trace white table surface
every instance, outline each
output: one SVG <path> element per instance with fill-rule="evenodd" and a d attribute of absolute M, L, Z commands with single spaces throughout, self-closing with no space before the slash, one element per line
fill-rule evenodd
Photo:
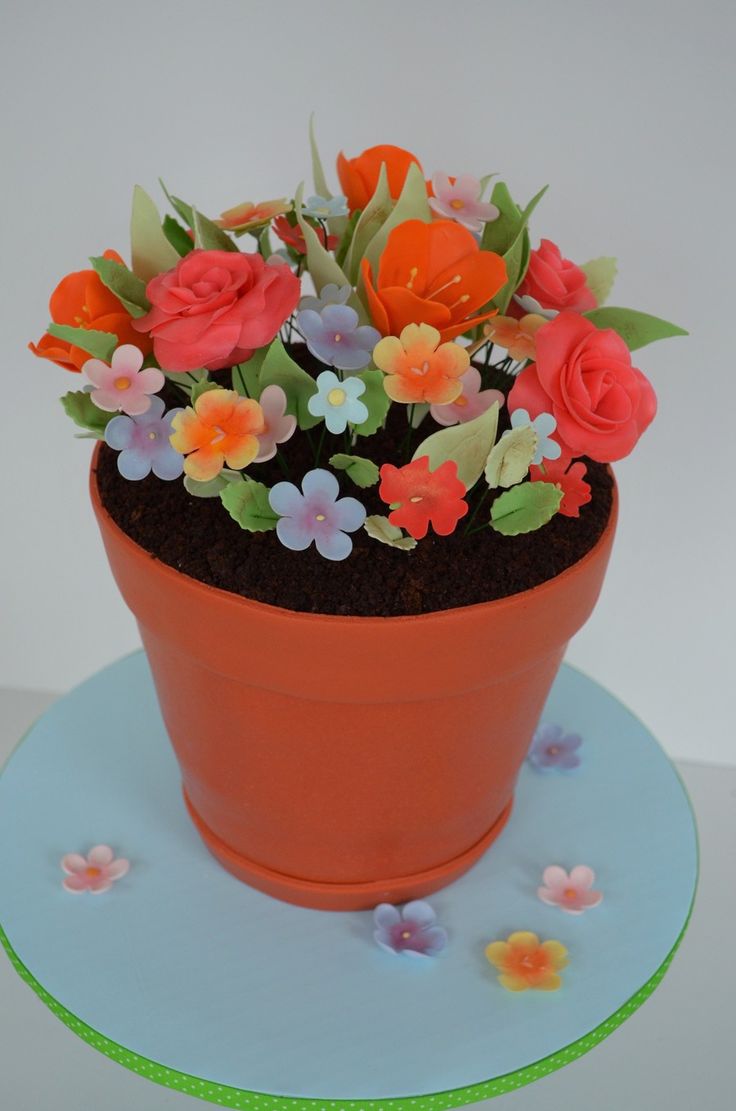
<path fill-rule="evenodd" d="M 528 1087 L 476 1106 L 506 1111 L 724 1111 L 736 1104 L 736 1085 L 733 1066 L 736 993 L 736 768 L 682 762 L 678 765 L 693 802 L 699 826 L 701 865 L 699 892 L 690 927 L 671 968 L 651 999 L 604 1042 L 586 1056 Z M 210 1105 L 151 1083 L 121 1067 L 83 1043 L 45 1008 L 0 952 L 0 1111 L 184 1111 Z M 0 689 L 0 766 L 23 733 L 56 696 L 46 693 Z"/>

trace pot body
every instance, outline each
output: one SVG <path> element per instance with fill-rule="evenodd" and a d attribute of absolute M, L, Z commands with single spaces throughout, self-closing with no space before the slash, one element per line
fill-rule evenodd
<path fill-rule="evenodd" d="M 101 505 L 95 478 L 96 455 L 91 476 L 92 500 L 114 577 L 140 628 L 166 727 L 178 758 L 188 810 L 210 850 L 233 874 L 270 894 L 299 904 L 327 909 L 357 909 L 426 895 L 457 878 L 485 851 L 508 817 L 517 776 L 570 637 L 587 619 L 597 599 L 613 541 L 617 504 L 597 545 L 573 567 L 534 589 L 489 603 L 413 617 L 374 618 L 303 614 L 255 602 L 201 583 L 156 560 L 129 538 Z"/>

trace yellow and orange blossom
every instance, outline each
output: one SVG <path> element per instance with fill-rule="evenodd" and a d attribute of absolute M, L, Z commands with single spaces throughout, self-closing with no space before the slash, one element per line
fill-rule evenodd
<path fill-rule="evenodd" d="M 214 221 L 218 226 L 229 231 L 238 232 L 244 232 L 267 224 L 275 217 L 291 212 L 292 205 L 284 198 L 254 204 L 250 202 L 245 202 L 223 212 L 218 220 Z"/>
<path fill-rule="evenodd" d="M 499 316 L 487 323 L 484 327 L 484 334 L 490 338 L 494 343 L 507 350 L 509 355 L 517 361 L 534 360 L 536 356 L 536 332 L 549 321 L 539 314 L 532 313 L 524 316 L 519 320 L 509 317 Z"/>
<path fill-rule="evenodd" d="M 399 337 L 387 336 L 380 340 L 372 352 L 375 365 L 386 374 L 384 381 L 385 391 L 392 400 L 402 403 L 411 404 L 424 402 L 432 404 L 448 404 L 456 400 L 462 392 L 460 378 L 468 369 L 470 360 L 466 349 L 455 342 L 440 343 L 441 335 L 437 329 L 425 323 L 417 324 L 412 323 L 403 328 Z"/>
<path fill-rule="evenodd" d="M 486 947 L 485 954 L 489 962 L 499 970 L 498 980 L 505 989 L 516 992 L 532 989 L 547 991 L 557 990 L 562 982 L 559 972 L 568 965 L 567 949 L 559 941 L 549 940 L 541 943 L 534 932 L 518 931 L 511 934 L 506 941 L 494 941 Z"/>
<path fill-rule="evenodd" d="M 241 397 L 235 391 L 217 388 L 201 394 L 193 406 L 183 410 L 172 419 L 171 445 L 177 451 L 187 456 L 184 463 L 184 472 L 195 481 L 206 482 L 216 477 L 225 466 L 238 471 L 253 461 L 259 450 L 258 434 L 264 432 L 265 422 L 261 406 L 254 400 Z"/>

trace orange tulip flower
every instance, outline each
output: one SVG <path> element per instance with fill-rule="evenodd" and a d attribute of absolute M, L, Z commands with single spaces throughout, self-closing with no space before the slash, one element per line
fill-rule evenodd
<path fill-rule="evenodd" d="M 181 410 L 172 419 L 171 445 L 177 451 L 188 456 L 184 463 L 184 472 L 196 481 L 206 482 L 216 477 L 224 466 L 237 470 L 244 468 L 254 460 L 260 448 L 258 434 L 263 432 L 265 427 L 263 411 L 257 401 L 239 396 L 235 391 L 217 388 L 201 394 L 192 407 Z"/>
<path fill-rule="evenodd" d="M 408 323 L 425 323 L 437 328 L 443 342 L 454 338 L 495 314 L 496 309 L 472 315 L 492 300 L 507 280 L 505 263 L 498 254 L 481 250 L 472 234 L 454 221 L 438 220 L 426 224 L 418 220 L 409 220 L 397 226 L 390 234 L 380 260 L 376 284 L 367 258 L 362 261 L 362 272 L 372 321 L 383 335 L 399 335 Z"/>
<path fill-rule="evenodd" d="M 104 285 L 96 272 L 91 269 L 67 274 L 52 293 L 49 306 L 52 321 L 57 324 L 112 333 L 118 337 L 118 346 L 132 344 L 148 355 L 152 347 L 150 338 L 132 329 L 132 318 L 117 297 Z M 79 372 L 91 356 L 87 351 L 46 333 L 37 344 L 30 343 L 28 347 L 37 356 L 48 359 L 70 371 Z M 103 257 L 123 265 L 123 260 L 114 250 L 106 250 Z"/>
<path fill-rule="evenodd" d="M 341 151 L 337 159 L 337 171 L 342 191 L 346 197 L 350 211 L 364 209 L 374 194 L 378 181 L 382 163 L 386 165 L 390 195 L 393 199 L 397 199 L 401 192 L 411 163 L 421 166 L 417 158 L 407 150 L 391 145 L 379 145 L 366 150 L 359 156 L 347 159 Z"/>

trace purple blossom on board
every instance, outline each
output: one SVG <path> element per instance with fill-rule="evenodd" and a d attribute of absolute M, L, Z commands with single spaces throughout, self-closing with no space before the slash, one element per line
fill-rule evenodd
<path fill-rule="evenodd" d="M 183 473 L 183 456 L 174 450 L 168 440 L 172 432 L 171 421 L 183 409 L 175 408 L 164 414 L 165 405 L 161 398 L 154 396 L 151 400 L 150 407 L 145 413 L 132 417 L 124 415 L 115 416 L 105 427 L 105 442 L 112 448 L 120 452 L 117 461 L 118 470 L 124 478 L 134 481 L 144 479 L 151 471 L 162 480 L 174 480 Z"/>
<path fill-rule="evenodd" d="M 444 950 L 448 940 L 446 930 L 438 925 L 436 913 L 428 903 L 418 900 L 406 904 L 402 910 L 390 904 L 384 903 L 377 906 L 374 912 L 374 939 L 381 948 L 393 954 L 404 954 L 411 957 L 432 957 Z"/>
<path fill-rule="evenodd" d="M 318 468 L 307 473 L 302 482 L 302 490 L 290 482 L 278 482 L 269 493 L 270 506 L 279 516 L 276 529 L 278 538 L 285 547 L 297 551 L 305 550 L 313 541 L 319 553 L 325 558 L 336 561 L 346 559 L 352 550 L 352 542 L 347 533 L 355 531 L 363 525 L 366 515 L 364 506 L 352 497 L 339 498 L 339 483 L 331 472 Z"/>
<path fill-rule="evenodd" d="M 541 723 L 535 733 L 527 758 L 532 766 L 541 771 L 553 769 L 564 771 L 578 767 L 581 761 L 578 750 L 583 740 L 578 734 L 566 734 L 561 726 L 549 723 Z"/>
<path fill-rule="evenodd" d="M 302 309 L 297 316 L 297 327 L 304 337 L 310 352 L 322 362 L 344 371 L 359 371 L 370 364 L 373 350 L 381 337 L 377 329 L 369 325 L 359 325 L 358 313 L 348 304 L 328 304 L 319 312 L 312 309 Z"/>

